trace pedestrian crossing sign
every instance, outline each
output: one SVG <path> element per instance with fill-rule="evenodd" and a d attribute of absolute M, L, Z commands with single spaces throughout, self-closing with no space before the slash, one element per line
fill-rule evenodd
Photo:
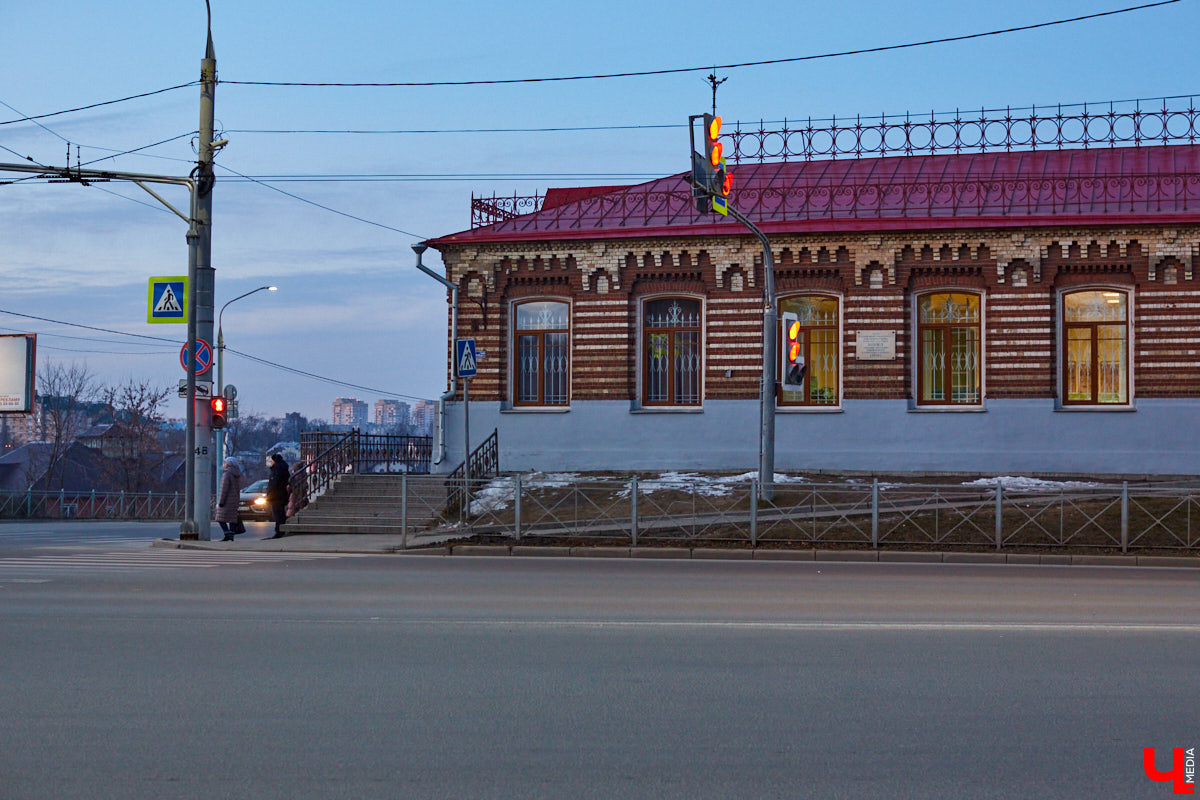
<path fill-rule="evenodd" d="M 147 323 L 187 323 L 187 298 L 188 280 L 187 276 L 162 276 L 149 278 L 148 306 Z"/>
<path fill-rule="evenodd" d="M 456 344 L 456 369 L 458 377 L 463 378 L 475 377 L 477 370 L 476 345 L 475 339 L 457 339 Z"/>

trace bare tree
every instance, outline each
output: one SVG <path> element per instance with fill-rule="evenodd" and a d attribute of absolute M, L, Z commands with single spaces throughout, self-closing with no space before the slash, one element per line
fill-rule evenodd
<path fill-rule="evenodd" d="M 86 364 L 45 361 L 38 375 L 41 409 L 40 438 L 50 443 L 44 481 L 45 488 L 63 488 L 65 481 L 65 457 L 67 450 L 88 424 L 88 407 L 95 399 L 98 389 L 95 378 Z"/>
<path fill-rule="evenodd" d="M 162 469 L 167 457 L 159 443 L 158 437 L 164 421 L 162 407 L 172 392 L 169 388 L 130 378 L 123 383 L 105 388 L 103 393 L 104 401 L 113 409 L 114 427 L 105 441 L 102 450 L 107 457 L 109 476 L 113 483 L 126 491 L 139 492 L 161 488 Z"/>

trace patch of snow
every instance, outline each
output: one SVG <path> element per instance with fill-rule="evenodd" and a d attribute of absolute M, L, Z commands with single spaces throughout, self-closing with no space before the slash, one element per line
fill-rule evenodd
<path fill-rule="evenodd" d="M 498 477 L 489 482 L 486 486 L 474 492 L 468 513 L 472 515 L 496 512 L 506 509 L 515 502 L 516 482 L 514 477 Z M 572 472 L 552 473 L 532 472 L 521 476 L 522 492 L 532 489 L 564 488 L 578 481 L 581 474 Z"/>
<path fill-rule="evenodd" d="M 721 497 L 728 496 L 736 490 L 748 490 L 751 481 L 759 476 L 757 470 L 730 476 L 708 476 L 692 472 L 668 472 L 660 474 L 658 478 L 646 479 L 638 482 L 639 493 L 648 494 L 661 490 L 692 491 L 693 487 L 698 495 L 709 497 Z M 803 477 L 774 473 L 775 484 L 798 483 L 807 481 Z M 616 494 L 622 499 L 630 496 L 630 488 L 626 486 Z"/>
<path fill-rule="evenodd" d="M 1021 491 L 1056 491 L 1063 490 L 1093 488 L 1100 484 L 1093 482 L 1063 481 L 1053 481 L 1034 478 L 1014 476 L 998 476 L 994 478 L 983 478 L 963 483 L 964 486 L 974 486 L 990 488 L 1000 485 L 1006 490 Z"/>
<path fill-rule="evenodd" d="M 408 462 L 391 462 L 389 463 L 377 463 L 371 468 L 370 472 L 374 474 L 393 473 L 403 473 L 408 471 Z"/>

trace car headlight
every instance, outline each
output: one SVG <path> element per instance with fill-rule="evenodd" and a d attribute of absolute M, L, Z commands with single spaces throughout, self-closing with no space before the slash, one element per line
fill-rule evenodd
<path fill-rule="evenodd" d="M 266 506 L 267 502 L 265 497 L 259 497 L 253 500 L 253 504 L 256 506 Z"/>

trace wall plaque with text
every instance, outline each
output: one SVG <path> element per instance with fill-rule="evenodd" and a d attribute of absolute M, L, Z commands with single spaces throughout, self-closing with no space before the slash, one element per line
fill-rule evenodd
<path fill-rule="evenodd" d="M 895 331 L 859 331 L 856 336 L 856 359 L 862 361 L 877 361 L 894 360 L 896 356 L 896 336 Z"/>

